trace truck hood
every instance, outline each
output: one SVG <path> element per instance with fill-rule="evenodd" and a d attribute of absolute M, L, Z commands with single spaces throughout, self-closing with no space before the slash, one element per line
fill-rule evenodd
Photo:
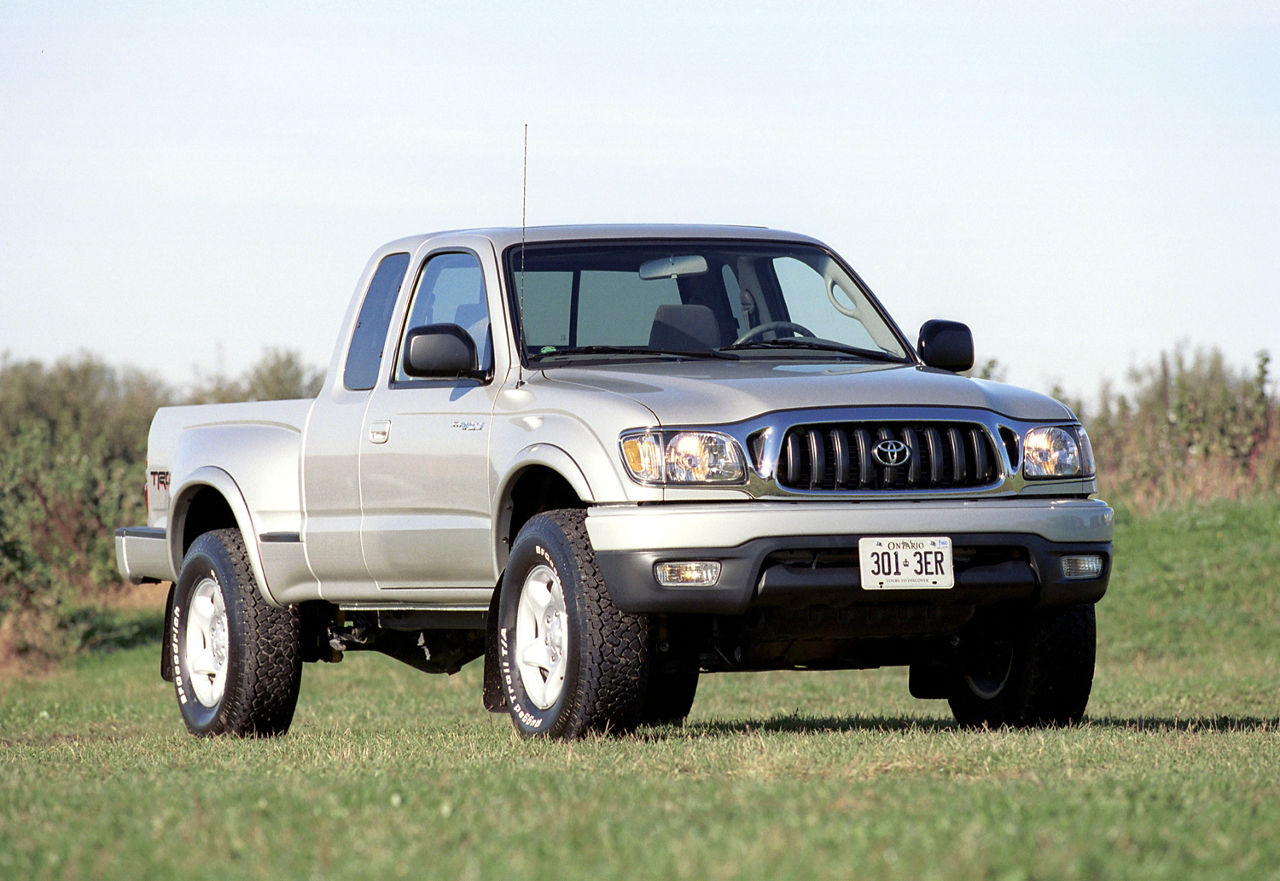
<path fill-rule="evenodd" d="M 614 393 L 634 400 L 654 412 L 663 425 L 733 423 L 774 411 L 813 408 L 865 406 L 947 406 L 986 409 L 1013 419 L 1055 421 L 1075 418 L 1069 409 L 1052 398 L 1017 387 L 909 365 L 773 362 L 764 360 L 667 362 L 583 367 L 562 367 L 543 372 L 548 381 Z"/>

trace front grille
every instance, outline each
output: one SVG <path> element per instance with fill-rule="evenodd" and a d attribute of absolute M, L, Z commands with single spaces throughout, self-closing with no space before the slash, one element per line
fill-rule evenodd
<path fill-rule="evenodd" d="M 876 423 L 851 422 L 793 426 L 787 432 L 782 443 L 777 470 L 777 482 L 784 488 L 796 490 L 855 491 L 887 491 L 921 489 L 965 489 L 987 486 L 1000 478 L 999 458 L 986 428 L 976 423 L 946 422 Z M 901 441 L 909 451 L 907 462 L 894 466 L 881 465 L 873 456 L 874 447 L 883 441 Z"/>

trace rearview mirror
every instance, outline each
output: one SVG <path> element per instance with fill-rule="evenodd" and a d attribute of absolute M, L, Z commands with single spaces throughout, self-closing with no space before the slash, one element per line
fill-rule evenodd
<path fill-rule="evenodd" d="M 927 366 L 955 372 L 959 372 L 970 369 L 974 362 L 974 345 L 970 328 L 962 323 L 948 320 L 934 319 L 925 322 L 921 327 L 917 349 L 921 357 Z"/>
<path fill-rule="evenodd" d="M 708 265 L 705 257 L 698 255 L 674 256 L 645 261 L 639 268 L 639 275 L 642 280 L 652 280 L 702 274 L 708 272 Z"/>

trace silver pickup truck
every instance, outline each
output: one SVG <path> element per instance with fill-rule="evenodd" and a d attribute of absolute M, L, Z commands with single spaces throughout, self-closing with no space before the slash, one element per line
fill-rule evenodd
<path fill-rule="evenodd" d="M 128 580 L 170 582 L 161 673 L 174 683 L 184 722 L 194 734 L 281 734 L 292 721 L 304 661 L 338 661 L 346 651 L 377 650 L 426 671 L 451 673 L 483 656 L 483 705 L 509 714 L 520 734 L 561 738 L 684 720 L 702 673 L 784 669 L 852 669 L 905 664 L 915 697 L 947 700 L 961 725 L 1063 725 L 1080 721 L 1092 686 L 1095 646 L 1094 604 L 1104 595 L 1111 569 L 1112 510 L 1098 499 L 1090 441 L 1072 412 L 1047 396 L 958 375 L 973 365 L 973 337 L 963 323 L 929 320 L 913 347 L 858 276 L 819 240 L 770 229 L 698 226 L 586 226 L 458 231 L 401 239 L 377 250 L 360 279 L 317 399 L 163 408 L 149 431 L 147 524 L 116 532 L 119 568 Z"/>

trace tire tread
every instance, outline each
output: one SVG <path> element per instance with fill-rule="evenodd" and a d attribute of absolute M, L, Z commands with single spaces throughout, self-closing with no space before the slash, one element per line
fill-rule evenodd
<path fill-rule="evenodd" d="M 1010 674 L 1000 693 L 991 699 L 980 698 L 971 691 L 959 672 L 952 679 L 949 702 L 957 722 L 966 727 L 1062 727 L 1079 724 L 1083 719 L 1091 692 L 1096 656 L 1096 616 L 1093 604 L 1078 604 L 1034 611 L 1016 640 Z"/>
<path fill-rule="evenodd" d="M 243 619 L 244 644 L 238 653 L 241 669 L 229 669 L 226 687 L 218 712 L 206 731 L 198 729 L 187 719 L 188 728 L 195 734 L 269 737 L 285 734 L 291 725 L 300 686 L 301 670 L 301 617 L 297 606 L 276 607 L 269 604 L 259 591 L 243 538 L 238 529 L 228 528 L 205 533 L 192 544 L 192 551 L 204 553 L 213 558 L 223 555 L 234 576 L 234 595 L 228 602 L 228 616 L 238 613 Z"/>
<path fill-rule="evenodd" d="M 525 541 L 541 541 L 568 555 L 573 572 L 560 572 L 566 603 L 578 625 L 572 629 L 579 635 L 576 666 L 566 682 L 567 692 L 562 696 L 561 707 L 547 728 L 533 731 L 523 726 L 513 709 L 513 720 L 521 734 L 571 740 L 595 732 L 625 733 L 635 728 L 641 721 L 649 661 L 649 617 L 626 613 L 615 607 L 596 562 L 585 524 L 586 513 L 580 509 L 555 509 L 532 518 L 521 531 L 513 551 L 513 560 Z M 504 577 L 503 590 L 520 591 L 517 577 L 507 583 Z M 501 598 L 505 607 L 514 607 L 519 595 Z"/>

